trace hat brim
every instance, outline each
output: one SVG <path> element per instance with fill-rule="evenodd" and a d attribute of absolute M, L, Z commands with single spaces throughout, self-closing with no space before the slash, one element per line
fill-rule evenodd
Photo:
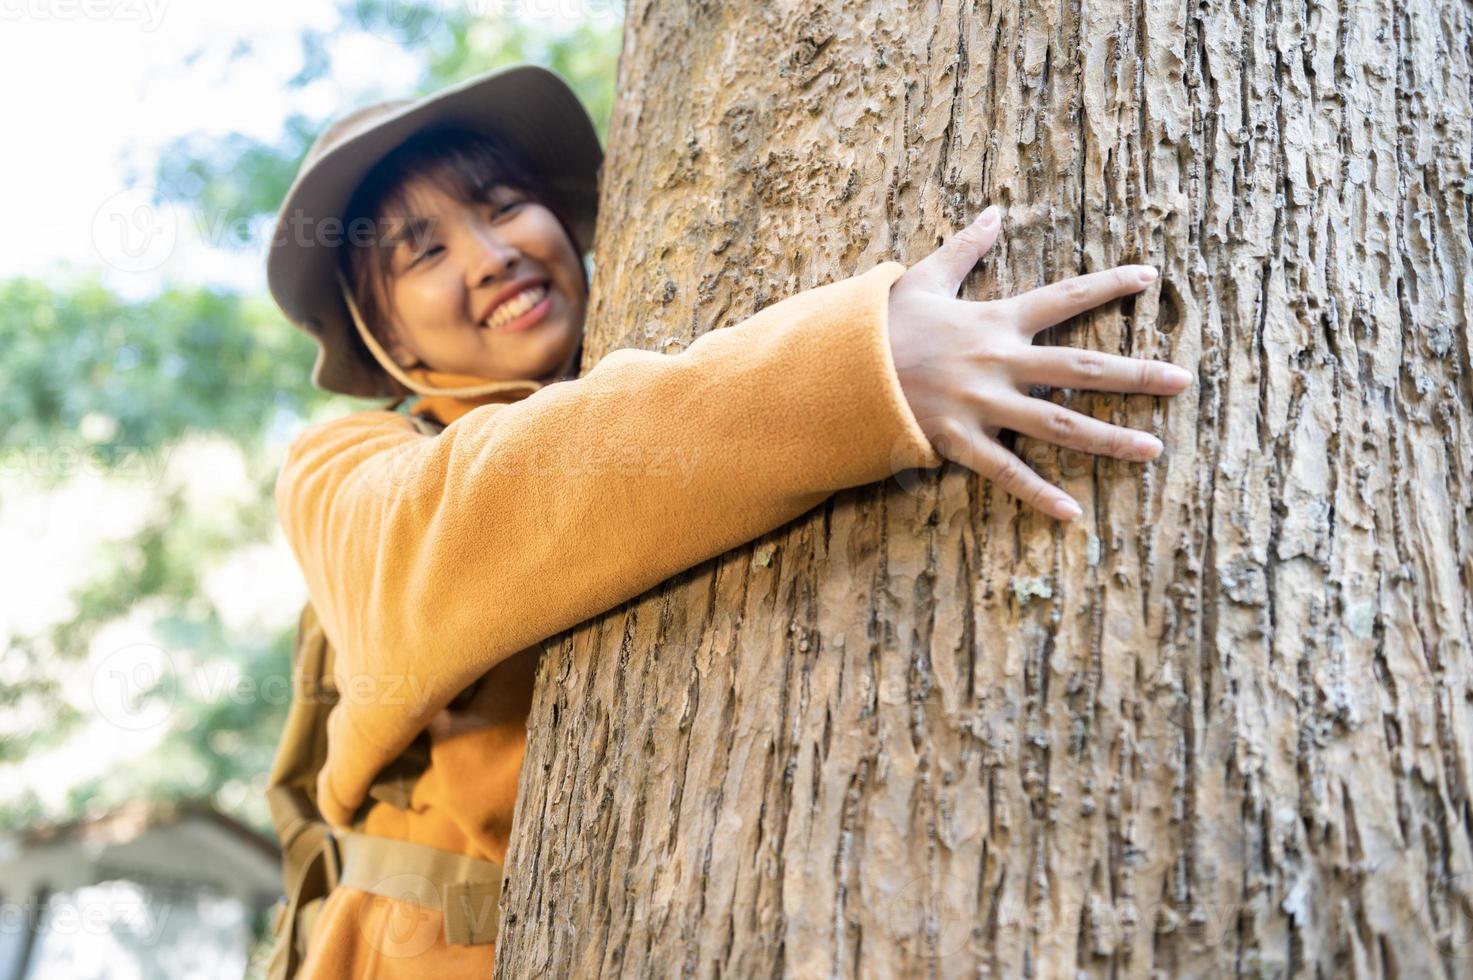
<path fill-rule="evenodd" d="M 343 214 L 358 184 L 382 158 L 421 130 L 447 124 L 502 138 L 517 148 L 547 193 L 562 205 L 579 249 L 590 249 L 596 224 L 599 172 L 603 157 L 595 128 L 580 100 L 556 73 L 535 65 L 516 65 L 485 74 L 382 115 L 364 119 L 355 132 L 352 128 L 298 174 L 279 212 L 266 263 L 268 289 L 287 317 L 320 343 L 311 377 L 315 386 L 328 391 L 369 398 L 398 398 L 410 393 L 375 362 L 358 337 L 340 293 L 335 272 L 344 235 Z"/>

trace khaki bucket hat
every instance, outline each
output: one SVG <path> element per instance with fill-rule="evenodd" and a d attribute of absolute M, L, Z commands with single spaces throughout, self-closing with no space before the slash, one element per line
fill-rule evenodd
<path fill-rule="evenodd" d="M 359 107 L 330 123 L 312 144 L 281 206 L 265 263 L 269 293 L 290 321 L 320 344 L 311 382 L 322 390 L 369 398 L 398 398 L 410 393 L 368 350 L 346 302 L 338 269 L 338 250 L 349 237 L 343 223 L 345 209 L 361 180 L 381 159 L 418 132 L 437 126 L 456 126 L 502 139 L 518 151 L 547 194 L 561 205 L 579 252 L 590 249 L 597 217 L 598 177 L 603 156 L 594 125 L 580 100 L 559 74 L 538 65 L 519 64 L 497 69 L 422 98 L 383 101 Z"/>

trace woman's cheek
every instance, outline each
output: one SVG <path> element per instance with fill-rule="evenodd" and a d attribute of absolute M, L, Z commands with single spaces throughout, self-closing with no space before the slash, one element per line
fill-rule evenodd
<path fill-rule="evenodd" d="M 458 278 L 452 270 L 441 268 L 435 276 L 427 277 L 419 285 L 415 299 L 416 309 L 419 313 L 421 324 L 454 324 L 461 318 L 457 315 L 455 303 L 458 296 Z"/>

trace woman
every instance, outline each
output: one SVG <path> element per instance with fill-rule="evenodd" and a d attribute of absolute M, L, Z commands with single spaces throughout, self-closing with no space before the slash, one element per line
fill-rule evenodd
<path fill-rule="evenodd" d="M 305 576 L 312 608 L 334 650 L 336 690 L 314 802 L 344 844 L 342 878 L 318 913 L 302 976 L 420 976 L 443 970 L 489 975 L 494 959 L 495 899 L 509 838 L 539 644 L 684 570 L 795 519 L 837 491 L 952 458 L 1048 514 L 1070 521 L 1080 508 L 995 441 L 1001 427 L 1082 450 L 1145 462 L 1162 451 L 1155 437 L 1107 424 L 1023 393 L 1037 383 L 1171 396 L 1192 380 L 1172 365 L 1030 344 L 1036 331 L 1149 284 L 1154 270 L 1127 265 L 985 304 L 956 299 L 960 283 L 1001 232 L 995 207 L 910 269 L 894 261 L 786 299 L 729 328 L 707 332 L 678 355 L 617 349 L 577 379 L 588 296 L 582 257 L 592 242 L 601 151 L 585 111 L 555 73 L 524 65 L 487 74 L 418 102 L 381 103 L 343 117 L 317 140 L 283 206 L 267 267 L 272 292 L 285 313 L 321 344 L 313 381 L 331 392 L 415 400 L 310 426 L 290 446 L 275 491 L 280 520 Z"/>

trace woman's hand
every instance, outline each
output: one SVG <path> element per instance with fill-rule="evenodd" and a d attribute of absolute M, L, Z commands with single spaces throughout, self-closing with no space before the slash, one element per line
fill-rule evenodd
<path fill-rule="evenodd" d="M 890 343 L 900 382 L 913 414 L 939 455 L 968 466 L 1035 508 L 1065 521 L 1077 518 L 1082 511 L 1072 498 L 1046 481 L 997 441 L 999 429 L 1007 429 L 1073 449 L 1135 461 L 1150 461 L 1162 452 L 1162 443 L 1150 434 L 1116 426 L 1026 394 L 1027 385 L 1041 385 L 1160 395 L 1177 395 L 1194 380 L 1188 371 L 1166 363 L 1071 348 L 1032 345 L 1036 333 L 1115 298 L 1139 292 L 1157 278 L 1150 266 L 1129 265 L 1067 279 L 1009 298 L 974 303 L 956 298 L 962 281 L 996 241 L 1001 229 L 1000 209 L 993 206 L 900 277 L 891 288 L 889 302 Z"/>

